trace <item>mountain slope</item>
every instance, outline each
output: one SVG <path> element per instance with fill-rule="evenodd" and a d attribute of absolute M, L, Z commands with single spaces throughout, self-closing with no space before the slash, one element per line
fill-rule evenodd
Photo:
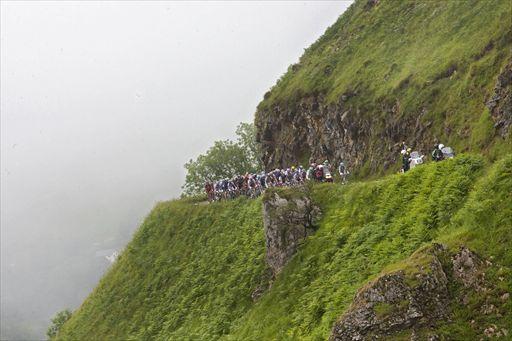
<path fill-rule="evenodd" d="M 455 249 L 462 243 L 470 245 L 487 257 L 493 256 L 501 261 L 495 271 L 502 265 L 507 276 L 506 291 L 511 289 L 511 260 L 506 250 L 511 244 L 510 238 L 512 205 L 509 199 L 512 182 L 508 177 L 511 173 L 511 159 L 501 163 L 474 187 L 481 172 L 481 159 L 463 158 L 450 163 L 429 165 L 404 176 L 393 176 L 379 181 L 355 184 L 348 187 L 323 185 L 313 190 L 313 196 L 325 212 L 319 230 L 311 237 L 277 280 L 272 289 L 244 318 L 240 328 L 235 331 L 233 339 L 272 339 L 301 338 L 326 339 L 334 321 L 348 306 L 358 288 L 391 264 L 403 260 L 423 245 L 429 245 L 432 240 L 440 240 Z M 461 335 L 473 335 L 467 317 L 463 315 L 454 325 L 445 326 L 444 332 L 454 339 L 468 339 Z M 511 323 L 510 309 L 506 319 L 501 319 L 501 326 L 505 327 Z M 398 264 L 390 268 L 400 268 L 405 266 Z M 488 221 L 479 226 L 478 221 Z M 494 236 L 495 240 L 490 240 L 488 235 Z"/>
<path fill-rule="evenodd" d="M 230 322 L 240 317 L 251 305 L 251 291 L 258 285 L 264 269 L 264 243 L 261 216 L 261 201 L 239 200 L 207 206 L 181 200 L 158 204 L 147 218 L 111 270 L 103 277 L 98 286 L 66 325 L 60 337 L 64 339 L 89 339 L 114 340 L 160 338 L 182 339 L 220 335 L 229 331 Z"/>
<path fill-rule="evenodd" d="M 299 162 L 305 164 L 311 159 L 345 160 L 362 175 L 376 175 L 390 168 L 395 169 L 400 143 L 404 141 L 428 154 L 437 140 L 453 147 L 458 151 L 482 151 L 493 160 L 511 146 L 509 127 L 512 122 L 512 52 L 512 4 L 509 0 L 463 1 L 422 1 L 362 0 L 355 2 L 321 38 L 305 51 L 297 64 L 292 65 L 260 103 L 255 118 L 259 141 L 263 147 L 265 165 L 270 168 Z"/>
<path fill-rule="evenodd" d="M 244 198 L 206 205 L 191 198 L 159 203 L 141 226 L 130 244 L 93 292 L 60 331 L 57 340 L 186 339 L 271 340 L 279 339 L 342 340 L 357 335 L 393 340 L 434 337 L 464 341 L 512 333 L 512 260 L 512 147 L 509 129 L 512 122 L 511 2 L 506 0 L 472 1 L 413 1 L 359 0 L 293 65 L 259 105 L 255 121 L 266 167 L 307 161 L 311 158 L 345 159 L 361 175 L 377 178 L 344 186 L 339 184 L 310 184 L 302 189 L 271 189 L 261 198 L 250 200 Z M 468 153 L 439 163 L 427 163 L 404 174 L 393 174 L 400 141 L 404 140 L 427 153 L 436 139 Z M 284 246 L 289 254 L 276 256 L 278 265 L 267 264 L 266 248 Z M 265 214 L 268 208 L 281 213 L 281 218 Z M 294 230 L 285 225 L 288 219 L 297 223 Z M 299 224 L 304 217 L 312 224 Z M 269 200 L 283 203 L 274 207 Z M 278 227 L 269 234 L 268 226 Z"/>
<path fill-rule="evenodd" d="M 335 321 L 348 307 L 357 289 L 383 272 L 411 268 L 417 260 L 405 260 L 418 249 L 437 241 L 454 251 L 464 244 L 485 259 L 493 259 L 494 264 L 487 272 L 488 280 L 497 285 L 486 297 L 475 296 L 469 305 L 464 305 L 453 299 L 450 307 L 452 323 L 444 321 L 431 330 L 439 334 L 465 339 L 482 335 L 485 328 L 492 323 L 504 329 L 512 323 L 511 301 L 498 304 L 501 294 L 512 291 L 512 259 L 510 254 L 512 222 L 512 157 L 508 157 L 486 170 L 480 157 L 463 156 L 456 159 L 417 168 L 405 175 L 393 175 L 380 180 L 343 186 L 326 184 L 311 187 L 311 197 L 323 210 L 323 217 L 315 234 L 309 237 L 272 285 L 256 303 L 251 300 L 251 294 L 269 279 L 264 265 L 265 245 L 261 214 L 261 200 L 240 200 L 212 205 L 196 205 L 192 202 L 177 201 L 159 204 L 149 216 L 118 261 L 59 334 L 59 339 L 140 339 L 149 338 L 170 339 L 216 339 L 222 337 L 229 339 L 326 339 Z M 493 301 L 498 310 L 487 315 L 477 313 L 482 299 Z M 450 289 L 454 296 L 459 288 L 455 286 Z"/>

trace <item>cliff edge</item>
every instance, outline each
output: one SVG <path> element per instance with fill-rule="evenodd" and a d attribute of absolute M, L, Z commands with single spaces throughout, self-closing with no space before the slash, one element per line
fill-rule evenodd
<path fill-rule="evenodd" d="M 510 129 L 512 114 L 511 94 L 512 60 L 512 2 L 504 0 L 474 1 L 373 1 L 361 0 L 355 2 L 304 54 L 276 83 L 258 106 L 255 117 L 258 140 L 262 146 L 264 164 L 269 168 L 327 159 L 336 163 L 342 159 L 362 175 L 379 174 L 395 168 L 402 140 L 427 155 L 432 149 L 435 142 L 453 146 L 457 152 L 478 151 L 495 158 L 511 148 Z"/>

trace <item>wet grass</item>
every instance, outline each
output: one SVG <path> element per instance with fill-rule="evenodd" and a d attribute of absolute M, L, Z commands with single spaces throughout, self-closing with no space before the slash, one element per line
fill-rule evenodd
<path fill-rule="evenodd" d="M 228 202 L 200 205 L 184 201 L 162 202 L 152 211 L 118 261 L 67 324 L 60 335 L 62 340 L 89 339 L 115 340 L 122 339 L 217 339 L 244 340 L 297 339 L 326 340 L 333 323 L 350 304 L 356 291 L 382 273 L 416 267 L 425 261 L 418 250 L 435 242 L 443 242 L 455 253 L 461 244 L 465 244 L 486 259 L 492 259 L 494 265 L 488 269 L 488 278 L 494 285 L 490 293 L 472 298 L 467 306 L 453 305 L 453 322 L 439 326 L 439 333 L 452 339 L 471 339 L 491 323 L 504 328 L 512 323 L 512 310 L 509 302 L 499 307 L 501 316 L 477 314 L 481 301 L 498 300 L 503 293 L 512 291 L 512 258 L 510 254 L 512 223 L 512 155 L 489 166 L 479 156 L 463 155 L 453 160 L 427 164 L 404 175 L 392 175 L 379 180 L 342 185 L 336 184 L 315 185 L 310 189 L 314 202 L 321 206 L 324 213 L 317 232 L 308 238 L 268 291 L 254 304 L 250 295 L 265 279 L 265 245 L 261 212 L 261 199 L 249 200 L 242 198 Z M 455 286 L 450 288 L 454 296 L 463 289 Z M 477 320 L 477 329 L 469 324 L 472 319 Z"/>
<path fill-rule="evenodd" d="M 256 121 L 266 121 L 274 114 L 271 109 L 278 105 L 282 107 L 282 112 L 293 111 L 301 98 L 322 94 L 328 103 L 338 103 L 343 94 L 349 94 L 344 102 L 344 110 L 350 110 L 365 119 L 372 119 L 373 136 L 377 137 L 384 126 L 378 124 L 384 120 L 416 118 L 427 128 L 429 136 L 436 137 L 459 152 L 475 151 L 495 159 L 503 154 L 504 149 L 512 147 L 512 139 L 496 138 L 492 119 L 485 105 L 496 83 L 497 76 L 512 56 L 512 22 L 510 18 L 512 4 L 509 0 L 419 1 L 405 0 L 401 1 L 381 0 L 377 6 L 368 9 L 367 1 L 357 1 L 313 44 L 305 52 L 298 63 L 290 67 L 266 95 L 259 105 Z M 376 145 L 381 142 L 377 139 L 364 142 L 368 145 Z M 397 107 L 397 112 L 390 115 L 388 108 Z M 361 176 L 369 175 L 362 168 Z"/>

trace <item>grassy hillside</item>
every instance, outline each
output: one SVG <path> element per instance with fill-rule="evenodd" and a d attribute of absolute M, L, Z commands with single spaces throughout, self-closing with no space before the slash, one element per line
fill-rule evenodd
<path fill-rule="evenodd" d="M 308 156 L 346 160 L 351 168 L 358 166 L 361 177 L 388 175 L 378 180 L 340 184 L 310 185 L 312 201 L 324 212 L 316 233 L 309 236 L 263 296 L 253 302 L 252 293 L 268 286 L 269 272 L 265 263 L 265 238 L 262 219 L 262 199 L 240 199 L 208 205 L 193 199 L 162 202 L 154 208 L 122 255 L 60 332 L 59 340 L 218 340 L 284 340 L 289 339 L 326 340 L 336 319 L 348 308 L 357 290 L 380 275 L 398 269 L 408 271 L 423 262 L 422 251 L 434 242 L 445 243 L 453 253 L 463 244 L 486 260 L 487 290 L 465 293 L 463 305 L 457 298 L 466 289 L 450 281 L 451 322 L 438 322 L 436 333 L 443 338 L 457 340 L 479 340 L 489 326 L 512 329 L 512 299 L 501 298 L 512 291 L 512 176 L 511 135 L 495 128 L 496 113 L 486 107 L 500 73 L 512 59 L 512 2 L 508 0 L 420 1 L 358 0 L 285 74 L 260 103 L 255 121 L 267 166 L 308 160 Z M 460 151 L 473 152 L 439 163 L 428 163 L 403 175 L 393 174 L 398 144 L 404 140 L 427 153 L 436 138 Z M 510 90 L 510 84 L 503 85 L 502 94 Z M 507 123 L 511 113 L 501 114 Z"/>
<path fill-rule="evenodd" d="M 476 96 L 462 93 L 463 86 L 474 86 L 476 91 L 489 90 L 477 88 L 487 82 L 487 77 L 496 75 L 503 62 L 510 54 L 512 27 L 510 21 L 511 3 L 505 0 L 429 1 L 396 1 L 382 0 L 372 8 L 368 6 L 368 1 L 356 1 L 301 57 L 299 63 L 290 67 L 260 106 L 267 107 L 279 102 L 288 102 L 310 93 L 326 93 L 329 101 L 336 101 L 347 90 L 364 90 L 374 95 L 368 101 L 402 90 L 406 81 L 408 86 L 402 102 L 403 110 L 413 109 L 408 105 L 414 105 L 428 98 L 415 98 L 418 94 L 429 95 L 420 90 L 429 87 L 428 92 L 442 92 L 451 97 L 452 101 L 440 101 L 441 108 L 452 108 L 463 113 L 460 104 Z M 483 103 L 465 103 L 467 108 L 477 105 L 481 107 Z M 453 91 L 452 86 L 458 87 L 459 91 Z"/>
<path fill-rule="evenodd" d="M 259 105 L 256 115 L 256 124 L 265 155 L 265 162 L 271 165 L 294 162 L 307 162 L 307 157 L 338 159 L 342 156 L 357 166 L 369 166 L 373 174 L 382 171 L 398 152 L 392 147 L 403 140 L 428 152 L 436 139 L 455 147 L 458 152 L 476 151 L 495 159 L 511 148 L 510 134 L 504 140 L 494 127 L 495 121 L 485 104 L 493 94 L 498 76 L 512 60 L 512 2 L 508 0 L 418 1 L 379 0 L 373 7 L 368 0 L 358 0 L 313 44 L 304 53 L 297 64 L 292 65 L 265 96 Z M 343 139 L 335 133 L 346 130 Z M 352 141 L 357 148 L 351 149 Z"/>
<path fill-rule="evenodd" d="M 313 200 L 322 208 L 324 214 L 317 232 L 308 238 L 265 295 L 255 303 L 250 299 L 252 291 L 265 281 L 265 247 L 261 211 L 261 199 L 253 200 L 240 199 L 229 202 L 204 205 L 188 201 L 175 201 L 159 204 L 148 217 L 118 261 L 64 327 L 58 338 L 63 340 L 90 339 L 112 340 L 127 339 L 215 339 L 222 338 L 235 340 L 288 339 L 326 339 L 334 321 L 349 305 L 357 289 L 381 272 L 408 266 L 403 261 L 419 248 L 439 240 L 455 250 L 462 242 L 494 263 L 487 275 L 489 280 L 496 284 L 492 292 L 472 297 L 467 306 L 453 305 L 453 322 L 439 327 L 439 333 L 454 339 L 473 339 L 492 323 L 504 328 L 512 324 L 512 304 L 510 300 L 503 305 L 496 303 L 502 318 L 495 313 L 484 315 L 476 312 L 483 300 L 494 302 L 501 293 L 512 291 L 512 185 L 512 155 L 488 167 L 481 157 L 468 155 L 436 164 L 432 163 L 419 167 L 404 175 L 392 175 L 377 181 L 354 183 L 347 186 L 328 184 L 311 187 Z M 469 324 L 473 318 L 477 322 L 474 328 Z"/>
<path fill-rule="evenodd" d="M 205 205 L 184 200 L 161 203 L 154 208 L 111 270 L 106 274 L 94 291 L 66 325 L 60 336 L 61 339 L 80 340 L 112 340 L 168 338 L 178 340 L 208 338 L 221 335 L 229 332 L 233 321 L 241 317 L 252 305 L 251 292 L 258 285 L 264 269 L 264 241 L 261 214 L 261 201 L 242 200 Z"/>
<path fill-rule="evenodd" d="M 233 339 L 326 339 L 333 322 L 350 303 L 356 290 L 383 270 L 406 267 L 406 264 L 392 265 L 407 257 L 420 247 L 434 240 L 442 241 L 455 249 L 463 242 L 487 257 L 494 257 L 498 262 L 494 274 L 498 271 L 508 279 L 500 283 L 501 290 L 510 291 L 512 287 L 512 258 L 509 251 L 512 244 L 512 177 L 512 157 L 495 165 L 492 169 L 484 172 L 482 159 L 472 157 L 462 157 L 456 160 L 419 168 L 404 176 L 391 176 L 379 181 L 354 184 L 348 187 L 324 185 L 314 188 L 315 200 L 320 202 L 326 213 L 320 228 L 307 242 L 276 282 L 271 292 L 244 317 L 233 334 Z M 512 325 L 511 303 L 502 310 L 509 312 L 504 319 L 480 316 L 473 308 L 482 302 L 475 298 L 474 305 L 466 308 L 454 307 L 458 314 L 454 324 L 444 326 L 441 332 L 453 339 L 468 340 L 476 338 L 468 322 L 473 318 L 477 319 L 480 327 L 492 322 L 504 327 Z"/>

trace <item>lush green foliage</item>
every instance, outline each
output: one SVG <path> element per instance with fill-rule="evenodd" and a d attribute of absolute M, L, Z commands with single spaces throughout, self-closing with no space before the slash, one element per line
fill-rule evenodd
<path fill-rule="evenodd" d="M 483 328 L 494 325 L 510 330 L 512 323 L 512 300 L 503 301 L 500 297 L 505 293 L 512 293 L 512 155 L 498 162 L 478 184 L 471 194 L 465 207 L 456 214 L 449 224 L 440 231 L 440 241 L 446 243 L 456 249 L 458 245 L 463 244 L 474 250 L 478 250 L 479 255 L 493 263 L 485 273 L 486 281 L 490 284 L 484 292 L 473 291 L 467 296 L 468 304 L 454 304 L 452 308 L 454 312 L 453 321 L 440 328 L 440 335 L 448 339 L 473 340 L 481 338 Z M 485 305 L 499 307 L 495 313 L 482 314 L 482 309 Z M 459 287 L 451 287 L 455 296 L 463 290 Z M 500 319 L 499 314 L 504 315 Z"/>
<path fill-rule="evenodd" d="M 255 139 L 255 132 L 254 125 L 249 123 L 240 123 L 236 131 L 238 137 L 236 141 L 227 140 L 215 141 L 213 146 L 204 154 L 200 155 L 196 160 L 190 160 L 185 166 L 187 173 L 183 188 L 186 195 L 191 195 L 203 193 L 205 181 L 214 181 L 226 178 L 230 178 L 236 175 L 259 171 L 262 169 L 260 158 L 259 148 L 256 144 Z"/>
<path fill-rule="evenodd" d="M 277 280 L 272 289 L 239 323 L 239 327 L 233 334 L 233 339 L 326 339 L 334 321 L 350 303 L 356 290 L 391 264 L 402 261 L 416 250 L 445 234 L 453 215 L 462 208 L 477 178 L 482 174 L 483 161 L 479 158 L 468 156 L 437 164 L 432 163 L 415 169 L 403 176 L 397 174 L 378 181 L 356 183 L 345 187 L 326 184 L 313 188 L 314 200 L 321 205 L 325 213 L 320 229 L 311 237 Z"/>
<path fill-rule="evenodd" d="M 512 2 L 508 0 L 419 1 L 407 0 L 382 0 L 374 7 L 367 6 L 368 1 L 357 1 L 311 46 L 304 53 L 297 64 L 292 65 L 260 103 L 256 120 L 268 121 L 274 106 L 281 105 L 291 111 L 301 98 L 320 94 L 330 103 L 337 102 L 345 94 L 344 109 L 356 112 L 364 119 L 372 119 L 372 132 L 378 132 L 385 128 L 384 121 L 411 120 L 410 137 L 416 136 L 412 130 L 417 120 L 427 127 L 429 136 L 436 137 L 460 152 L 469 151 L 484 152 L 494 158 L 496 154 L 501 155 L 505 146 L 511 147 L 511 139 L 496 138 L 492 119 L 485 105 L 493 90 L 498 75 L 504 66 L 512 57 L 512 22 L 510 18 L 512 11 Z M 369 145 L 380 144 L 379 140 L 364 141 Z M 390 113 L 392 107 L 396 112 Z"/>
<path fill-rule="evenodd" d="M 64 324 L 64 323 L 68 321 L 72 314 L 70 310 L 69 309 L 65 309 L 65 310 L 58 312 L 55 316 L 51 321 L 51 324 L 48 329 L 46 333 L 49 339 L 53 338 L 57 335 Z"/>
<path fill-rule="evenodd" d="M 65 340 L 88 339 L 109 340 L 142 339 L 203 340 L 216 339 L 245 340 L 326 339 L 335 320 L 348 307 L 357 289 L 383 272 L 411 268 L 424 261 L 416 251 L 435 241 L 446 243 L 454 252 L 462 243 L 494 263 L 485 274 L 492 287 L 488 292 L 470 294 L 466 306 L 453 302 L 451 321 L 438 326 L 438 333 L 447 339 L 474 340 L 489 325 L 506 328 L 512 325 L 512 301 L 498 305 L 500 294 L 512 291 L 512 160 L 509 141 L 495 138 L 492 118 L 485 105 L 499 72 L 511 55 L 512 27 L 509 17 L 512 5 L 509 0 L 463 1 L 403 1 L 381 0 L 376 7 L 369 8 L 366 1 L 358 1 L 328 30 L 280 80 L 259 106 L 260 113 L 271 114 L 275 104 L 293 106 L 304 96 L 322 94 L 328 101 L 335 102 L 344 94 L 348 94 L 345 104 L 363 116 L 389 118 L 385 116 L 390 105 L 397 108 L 395 120 L 409 120 L 416 116 L 430 132 L 458 150 L 477 150 L 496 163 L 488 165 L 482 156 L 462 155 L 453 160 L 426 164 L 403 175 L 392 175 L 378 180 L 354 183 L 344 186 L 337 184 L 313 185 L 310 190 L 314 201 L 322 208 L 324 214 L 317 232 L 308 238 L 268 291 L 255 303 L 250 294 L 266 282 L 265 247 L 260 200 L 243 199 L 205 205 L 200 197 L 162 203 L 153 210 L 119 259 L 83 304 L 63 327 L 57 338 Z M 188 195 L 200 192 L 204 182 L 260 169 L 252 126 L 243 125 L 237 131 L 238 141 L 217 141 L 208 152 L 185 165 L 188 173 L 184 190 Z M 485 304 L 500 306 L 499 314 L 480 314 L 478 308 Z M 453 284 L 449 289 L 454 296 L 464 289 Z M 377 312 L 385 315 L 390 308 L 382 305 Z M 283 195 L 295 196 L 293 190 L 283 190 Z M 382 128 L 378 124 L 371 127 L 375 131 Z M 266 119 L 262 114 L 255 119 Z"/>
<path fill-rule="evenodd" d="M 278 277 L 269 291 L 256 304 L 251 301 L 251 294 L 265 279 L 264 251 L 265 245 L 261 218 L 261 199 L 251 200 L 243 199 L 207 205 L 191 200 L 173 201 L 159 204 L 148 217 L 118 261 L 59 334 L 61 339 L 207 339 L 225 338 L 235 340 L 290 339 L 326 339 L 333 322 L 349 305 L 356 290 L 381 272 L 407 266 L 403 261 L 416 250 L 434 241 L 446 242 L 454 251 L 462 242 L 486 257 L 494 257 L 494 265 L 488 276 L 497 283 L 496 294 L 512 289 L 512 258 L 510 254 L 512 222 L 512 156 L 508 157 L 489 168 L 485 167 L 482 157 L 460 156 L 455 159 L 418 167 L 404 175 L 393 175 L 379 180 L 346 185 L 332 184 L 314 185 L 311 190 L 314 201 L 322 207 L 324 215 L 317 232 L 308 238 L 297 254 Z M 483 326 L 489 322 L 504 328 L 512 322 L 512 309 L 502 311 L 503 316 L 500 320 L 493 315 L 477 317 L 471 309 L 483 299 L 476 296 L 468 307 L 454 306 L 454 322 L 440 326 L 440 333 L 454 339 L 474 339 L 469 320 L 476 319 Z M 407 262 L 419 262 L 416 257 Z"/>
<path fill-rule="evenodd" d="M 91 295 L 69 322 L 60 336 L 64 339 L 86 339 L 115 340 L 138 339 L 203 339 L 229 333 L 232 322 L 244 314 L 252 305 L 251 292 L 259 284 L 260 276 L 264 269 L 264 244 L 260 201 L 240 198 L 232 201 L 207 205 L 187 199 L 158 204 L 147 218 L 114 266 L 104 277 Z"/>
<path fill-rule="evenodd" d="M 262 170 L 261 155 L 261 150 L 259 144 L 256 143 L 256 133 L 254 123 L 247 123 L 241 122 L 237 127 L 236 132 L 237 138 L 238 136 L 237 142 L 241 147 L 245 151 L 244 156 L 248 160 L 251 165 L 251 168 L 255 170 Z"/>

